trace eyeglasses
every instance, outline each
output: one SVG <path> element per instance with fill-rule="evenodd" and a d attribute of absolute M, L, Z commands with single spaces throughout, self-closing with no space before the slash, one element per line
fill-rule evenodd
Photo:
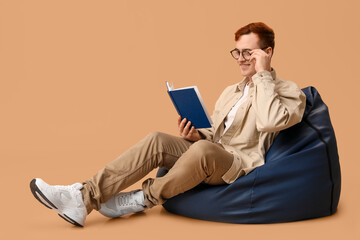
<path fill-rule="evenodd" d="M 250 60 L 251 55 L 250 51 L 254 50 L 252 49 L 245 49 L 242 51 L 240 51 L 240 50 L 236 48 L 230 51 L 230 52 L 233 58 L 237 60 L 241 57 L 239 56 L 242 55 L 245 60 L 248 61 Z M 267 47 L 263 48 L 260 49 L 265 50 Z"/>

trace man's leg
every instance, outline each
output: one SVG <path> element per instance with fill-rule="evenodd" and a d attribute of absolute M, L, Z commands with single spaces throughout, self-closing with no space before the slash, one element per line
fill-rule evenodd
<path fill-rule="evenodd" d="M 150 134 L 141 141 L 122 154 L 116 159 L 107 165 L 89 180 L 84 182 L 82 192 L 87 212 L 90 213 L 93 209 L 100 210 L 101 204 L 107 201 L 117 193 L 138 181 L 145 176 L 156 167 L 163 167 L 167 169 L 172 168 L 175 163 L 182 154 L 188 150 L 192 143 L 179 137 L 157 132 L 155 132 Z"/>
<path fill-rule="evenodd" d="M 145 204 L 150 207 L 164 203 L 168 199 L 193 188 L 203 181 L 209 184 L 215 185 L 226 184 L 221 177 L 229 170 L 233 163 L 233 155 L 226 151 L 220 144 L 214 143 L 204 140 L 199 140 L 190 146 L 190 147 L 176 162 L 166 175 L 162 177 L 153 179 L 151 178 L 146 180 L 143 184 L 143 190 L 145 197 Z"/>

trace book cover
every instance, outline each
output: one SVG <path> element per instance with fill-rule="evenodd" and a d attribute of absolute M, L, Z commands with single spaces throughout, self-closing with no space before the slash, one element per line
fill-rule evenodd
<path fill-rule="evenodd" d="M 191 121 L 192 125 L 197 129 L 204 128 L 211 128 L 212 121 L 199 92 L 197 86 L 185 87 L 187 88 L 174 89 L 173 85 L 166 82 L 168 93 L 178 113 L 182 119 L 185 118 L 189 121 Z"/>

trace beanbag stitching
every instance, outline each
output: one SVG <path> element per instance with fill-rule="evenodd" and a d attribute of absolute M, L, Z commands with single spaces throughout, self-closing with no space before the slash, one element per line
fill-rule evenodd
<path fill-rule="evenodd" d="M 332 172 L 332 168 L 331 168 L 329 148 L 327 143 L 323 138 L 319 129 L 316 128 L 308 119 L 304 119 L 304 122 L 308 124 L 310 127 L 316 131 L 319 138 L 324 144 L 326 149 L 327 159 L 328 160 L 329 172 L 331 184 L 331 191 L 330 208 L 330 215 L 334 214 L 333 213 L 332 209 L 334 193 L 334 184 Z"/>
<path fill-rule="evenodd" d="M 258 168 L 254 170 L 255 172 L 254 180 L 252 185 L 250 197 L 250 205 L 249 210 L 250 216 L 250 220 L 253 218 L 253 199 L 254 189 L 256 184 L 256 180 L 258 175 L 259 170 L 260 172 L 259 168 Z M 250 221 L 248 221 L 250 222 L 252 221 Z"/>

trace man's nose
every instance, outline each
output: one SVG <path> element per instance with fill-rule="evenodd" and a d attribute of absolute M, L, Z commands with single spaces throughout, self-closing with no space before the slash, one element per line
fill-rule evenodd
<path fill-rule="evenodd" d="M 242 54 L 240 54 L 238 59 L 237 60 L 238 63 L 242 63 L 246 61 Z"/>

